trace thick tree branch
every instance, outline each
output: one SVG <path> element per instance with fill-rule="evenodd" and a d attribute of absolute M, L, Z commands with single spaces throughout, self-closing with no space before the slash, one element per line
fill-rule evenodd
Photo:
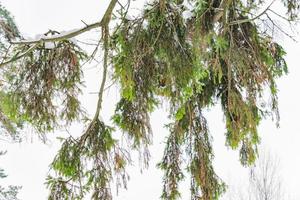
<path fill-rule="evenodd" d="M 107 75 L 108 62 L 109 44 L 109 23 L 111 19 L 111 15 L 114 8 L 117 2 L 117 0 L 112 0 L 112 1 L 107 11 L 102 20 L 103 23 L 102 28 L 103 49 L 104 50 L 103 67 L 103 71 L 101 83 L 98 95 L 98 99 L 97 104 L 96 111 L 92 120 L 89 125 L 87 129 L 84 133 L 81 138 L 82 141 L 85 141 L 86 138 L 91 129 L 94 125 L 99 117 L 100 112 L 102 107 L 103 95 L 105 88 L 106 79 Z"/>
<path fill-rule="evenodd" d="M 103 23 L 102 28 L 103 46 L 104 54 L 103 67 L 103 71 L 102 80 L 98 96 L 98 99 L 96 111 L 93 121 L 94 121 L 99 117 L 100 109 L 101 111 L 103 97 L 104 89 L 106 81 L 107 72 L 108 64 L 109 38 L 109 23 L 111 19 L 112 12 L 117 2 L 117 0 L 112 0 L 101 22 Z"/>
<path fill-rule="evenodd" d="M 51 36 L 43 36 L 37 39 L 32 39 L 34 40 L 28 39 L 30 40 L 13 41 L 10 43 L 15 44 L 27 44 L 27 45 L 39 43 L 48 42 L 55 42 L 69 39 L 79 35 L 83 33 L 99 27 L 101 27 L 102 23 L 100 22 L 99 22 L 92 24 L 88 25 L 83 28 L 74 30 L 69 32 Z"/>
<path fill-rule="evenodd" d="M 109 30 L 108 26 L 107 24 L 104 28 L 103 26 L 103 38 L 104 52 L 103 69 L 102 81 L 101 84 L 98 96 L 98 99 L 96 111 L 94 118 L 95 121 L 99 116 L 102 105 L 104 89 L 106 81 L 107 72 L 108 64 L 108 48 Z"/>

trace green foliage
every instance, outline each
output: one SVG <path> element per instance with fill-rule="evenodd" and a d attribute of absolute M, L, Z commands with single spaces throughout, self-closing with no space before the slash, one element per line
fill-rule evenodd
<path fill-rule="evenodd" d="M 172 130 L 172 131 L 167 141 L 163 159 L 162 162 L 158 164 L 159 168 L 165 171 L 165 175 L 163 181 L 164 182 L 163 193 L 161 197 L 163 199 L 168 199 L 173 200 L 179 198 L 180 196 L 178 185 L 179 182 L 184 179 L 184 175 L 182 169 L 181 170 L 182 160 L 182 153 L 180 147 L 181 146 L 183 141 L 180 134 L 183 134 L 176 128 L 179 128 L 173 125 L 173 128 L 171 124 Z"/>
<path fill-rule="evenodd" d="M 18 197 L 17 199 L 18 192 L 21 187 L 17 186 L 8 186 L 8 188 L 3 188 L 1 185 L 0 187 L 0 200 L 18 200 Z"/>
<path fill-rule="evenodd" d="M 10 135 L 13 139 L 17 140 L 18 138 L 17 131 L 17 127 L 21 127 L 21 122 L 17 115 L 17 110 L 15 110 L 8 99 L 9 94 L 3 91 L 3 86 L 5 82 L 2 78 L 0 84 L 0 121 L 2 125 L 2 132 L 4 129 L 5 136 Z M 0 2 L 0 57 L 2 62 L 9 56 L 10 50 L 10 41 L 20 37 L 20 34 L 12 16 L 11 16 L 10 12 L 5 9 Z M 0 74 L 3 75 L 1 70 Z"/>
<path fill-rule="evenodd" d="M 14 20 L 9 11 L 4 8 L 0 2 L 0 55 L 6 52 L 9 48 L 9 41 L 11 41 L 13 39 L 19 38 L 20 36 L 19 30 L 15 24 Z"/>
<path fill-rule="evenodd" d="M 49 176 L 47 182 L 51 192 L 49 200 L 67 199 L 82 199 L 92 191 L 92 199 L 111 200 L 110 184 L 116 178 L 118 186 L 122 185 L 126 186 L 127 176 L 124 168 L 130 161 L 128 153 L 132 150 L 138 150 L 146 166 L 150 157 L 148 149 L 152 139 L 152 133 L 149 114 L 163 102 L 167 102 L 169 106 L 169 117 L 172 122 L 167 126 L 170 130 L 162 162 L 157 165 L 164 171 L 162 200 L 175 200 L 180 198 L 179 183 L 184 177 L 184 167 L 191 179 L 191 200 L 217 200 L 225 190 L 225 184 L 214 171 L 213 164 L 214 155 L 211 142 L 212 138 L 202 111 L 217 103 L 221 104 L 226 124 L 226 146 L 240 151 L 240 162 L 245 166 L 253 164 L 257 155 L 257 146 L 260 140 L 257 128 L 261 120 L 270 114 L 275 114 L 279 121 L 276 79 L 287 73 L 287 66 L 284 59 L 285 50 L 257 23 L 261 16 L 255 18 L 253 14 L 263 5 L 264 1 L 246 1 L 191 0 L 189 8 L 182 0 L 156 0 L 146 4 L 142 12 L 130 20 L 126 8 L 122 7 L 113 19 L 116 25 L 109 30 L 108 24 L 102 24 L 103 37 L 99 44 L 104 46 L 104 79 L 100 87 L 99 98 L 95 117 L 91 120 L 85 132 L 78 138 L 71 137 L 66 139 L 50 167 L 56 172 L 55 176 Z M 7 82 L 3 87 L 0 94 L 0 120 L 7 130 L 13 130 L 27 121 L 40 132 L 52 131 L 59 126 L 59 122 L 63 121 L 68 124 L 80 118 L 81 108 L 77 97 L 81 90 L 82 74 L 80 63 L 87 58 L 84 52 L 70 40 L 64 39 L 52 43 L 54 47 L 50 48 L 41 40 L 34 45 L 27 43 L 15 46 L 8 54 L 14 61 L 5 66 L 6 71 L 3 76 Z M 121 136 L 129 139 L 130 149 L 126 150 L 120 147 L 118 141 L 111 136 L 115 128 L 106 125 L 98 119 L 103 95 L 107 66 L 111 68 L 113 81 L 120 85 L 120 99 L 115 108 L 115 114 L 110 118 L 115 126 L 125 133 Z M 299 6 L 297 1 L 284 1 L 290 21 L 296 19 Z M 1 7 L 0 14 L 8 20 L 4 23 L 14 27 L 8 13 Z M 271 103 L 267 103 L 264 97 L 270 95 Z M 55 36 L 56 32 L 51 31 L 45 35 Z M 186 11 L 191 13 L 190 17 L 183 17 Z M 7 34 L 4 26 L 0 26 L 3 34 Z M 104 22 L 111 17 L 107 14 Z M 112 5 L 116 5 L 116 1 L 112 1 Z"/>
<path fill-rule="evenodd" d="M 126 131 L 131 139 L 133 139 L 133 147 L 134 147 L 138 148 L 141 144 L 141 142 L 147 144 L 150 142 L 151 129 L 149 121 L 150 119 L 148 114 L 147 113 L 148 109 L 142 104 L 138 104 L 138 102 L 131 102 L 123 98 L 118 104 L 116 109 L 116 113 L 113 117 L 114 123 L 119 126 L 122 130 Z"/>
<path fill-rule="evenodd" d="M 54 48 L 48 49 L 41 45 L 13 66 L 10 66 L 10 70 L 5 74 L 9 82 L 12 83 L 6 88 L 9 92 L 10 102 L 21 118 L 29 122 L 40 132 L 44 132 L 52 130 L 57 126 L 57 121 L 60 119 L 64 120 L 68 123 L 78 118 L 81 111 L 80 104 L 77 98 L 81 91 L 80 87 L 82 83 L 82 71 L 80 67 L 80 61 L 86 58 L 86 56 L 78 46 L 69 41 L 63 41 L 55 44 Z M 16 54 L 27 51 L 30 46 L 23 45 L 16 49 Z M 59 110 L 58 105 L 62 106 L 62 110 Z"/>
<path fill-rule="evenodd" d="M 123 98 L 117 107 L 114 120 L 118 126 L 134 139 L 134 144 L 147 143 L 145 130 L 149 127 L 142 116 L 146 116 L 149 111 L 139 103 L 144 102 L 146 97 L 152 97 L 160 96 L 171 103 L 170 118 L 175 120 L 168 139 L 163 162 L 158 166 L 165 171 L 163 199 L 178 199 L 180 195 L 178 188 L 178 183 L 183 177 L 181 169 L 182 147 L 186 146 L 190 161 L 188 167 L 192 180 L 192 198 L 209 200 L 218 199 L 225 189 L 224 184 L 215 173 L 212 166 L 213 152 L 211 148 L 211 140 L 205 120 L 200 111 L 219 101 L 222 106 L 226 121 L 226 144 L 233 149 L 240 149 L 240 160 L 243 165 L 250 165 L 256 160 L 256 146 L 259 142 L 257 127 L 262 119 L 270 110 L 277 114 L 277 108 L 276 85 L 274 80 L 287 72 L 286 64 L 283 58 L 285 53 L 280 45 L 270 40 L 270 36 L 265 33 L 261 33 L 259 27 L 251 20 L 238 24 L 228 25 L 228 22 L 238 19 L 250 19 L 249 13 L 251 9 L 255 9 L 260 3 L 248 7 L 242 3 L 225 5 L 225 14 L 219 13 L 212 7 L 218 7 L 218 1 L 194 1 L 193 16 L 185 21 L 182 16 L 183 11 L 187 9 L 182 3 L 168 1 L 155 2 L 147 5 L 141 17 L 131 20 L 126 20 L 113 35 L 113 43 L 116 54 L 113 58 L 116 77 L 124 91 L 129 86 L 133 98 L 128 98 L 127 92 L 122 93 Z M 264 102 L 263 96 L 266 87 L 269 87 L 273 101 L 269 108 L 264 108 L 256 102 Z M 181 133 L 183 140 L 176 140 L 177 131 Z M 144 77 L 140 80 L 134 76 Z M 228 17 L 223 20 L 222 15 Z M 214 20 L 219 21 L 216 26 Z M 143 70 L 141 75 L 139 69 Z"/>
<path fill-rule="evenodd" d="M 11 102 L 9 96 L 10 95 L 3 92 L 0 92 L 0 120 L 4 129 L 6 133 L 5 135 L 8 135 L 13 139 L 17 140 L 18 136 L 17 131 L 18 128 L 22 128 L 22 121 L 18 116 L 18 109 L 15 108 Z"/>
<path fill-rule="evenodd" d="M 70 137 L 63 142 L 62 147 L 55 158 L 51 166 L 58 174 L 59 178 L 55 178 L 49 175 L 47 182 L 50 192 L 49 200 L 63 199 L 67 200 L 72 199 L 82 199 L 87 193 L 92 192 L 92 199 L 112 199 L 110 188 L 110 183 L 114 176 L 117 177 L 118 184 L 124 184 L 126 187 L 127 176 L 124 169 L 128 161 L 126 153 L 124 150 L 118 147 L 117 142 L 111 135 L 113 130 L 111 127 L 106 126 L 103 122 L 96 120 L 91 123 L 84 135 L 83 135 L 77 139 Z"/>
<path fill-rule="evenodd" d="M 299 1 L 295 0 L 282 0 L 282 1 L 284 4 L 286 8 L 286 12 L 289 18 L 289 20 L 297 20 L 298 18 L 298 13 L 300 8 L 300 4 Z"/>

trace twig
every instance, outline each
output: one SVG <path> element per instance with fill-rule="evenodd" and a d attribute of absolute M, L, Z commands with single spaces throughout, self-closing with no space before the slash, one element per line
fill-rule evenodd
<path fill-rule="evenodd" d="M 268 14 L 266 14 L 267 18 L 270 20 L 274 27 L 276 27 L 278 30 L 291 39 L 295 42 L 298 42 L 294 37 L 285 31 L 278 25 L 274 22 Z"/>
<path fill-rule="evenodd" d="M 281 15 L 273 10 L 271 9 L 268 10 L 277 16 L 289 22 L 290 24 L 291 20 L 287 18 L 282 15 Z"/>
<path fill-rule="evenodd" d="M 259 18 L 263 15 L 267 13 L 267 12 L 276 0 L 273 0 L 267 7 L 266 9 L 261 12 L 261 13 L 254 17 L 250 19 L 244 19 L 231 22 L 228 24 L 229 26 L 239 24 L 250 22 L 255 20 Z"/>
<path fill-rule="evenodd" d="M 32 46 L 23 53 L 19 55 L 17 54 L 13 56 L 10 60 L 5 61 L 1 63 L 0 64 L 0 68 L 19 59 L 27 55 L 35 49 L 40 45 L 40 43 L 36 43 L 36 44 Z"/>
<path fill-rule="evenodd" d="M 2 58 L 1 64 L 3 62 L 4 62 L 7 56 L 12 45 L 10 44 L 8 48 L 7 48 L 5 53 L 3 57 Z"/>

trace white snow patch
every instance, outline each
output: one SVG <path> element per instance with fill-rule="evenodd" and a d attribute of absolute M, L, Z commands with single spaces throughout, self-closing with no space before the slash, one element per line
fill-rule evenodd
<path fill-rule="evenodd" d="M 182 13 L 184 20 L 186 20 L 190 19 L 193 15 L 193 14 L 190 10 L 186 10 Z"/>
<path fill-rule="evenodd" d="M 45 42 L 45 49 L 54 49 L 55 47 L 55 43 L 53 42 Z"/>

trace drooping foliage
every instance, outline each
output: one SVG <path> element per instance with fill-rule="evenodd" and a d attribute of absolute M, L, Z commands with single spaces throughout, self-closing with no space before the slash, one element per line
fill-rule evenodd
<path fill-rule="evenodd" d="M 82 70 L 79 63 L 87 56 L 82 52 L 79 47 L 70 41 L 61 41 L 63 42 L 54 43 L 52 48 L 48 48 L 43 44 L 32 51 L 25 57 L 9 69 L 12 69 L 5 74 L 11 83 L 8 89 L 11 103 L 17 107 L 13 109 L 17 109 L 20 116 L 34 125 L 41 132 L 53 130 L 59 118 L 68 122 L 73 121 L 79 117 L 81 113 L 80 108 L 80 103 L 77 98 L 81 91 L 80 86 L 82 83 Z M 30 46 L 25 45 L 20 47 L 20 49 L 16 49 L 17 52 L 26 52 Z"/>
<path fill-rule="evenodd" d="M 96 113 L 81 136 L 77 138 L 71 136 L 64 140 L 61 148 L 51 166 L 57 175 L 47 177 L 51 200 L 66 199 L 82 199 L 92 192 L 92 199 L 112 199 L 111 182 L 116 179 L 118 186 L 125 186 L 128 178 L 124 168 L 130 161 L 130 150 L 137 150 L 146 167 L 150 157 L 148 148 L 152 141 L 152 131 L 150 121 L 150 113 L 164 101 L 169 105 L 169 117 L 172 122 L 166 126 L 170 130 L 162 160 L 157 166 L 164 171 L 162 199 L 175 200 L 180 198 L 179 183 L 188 174 L 191 180 L 191 199 L 217 200 L 225 190 L 225 184 L 215 172 L 212 163 L 214 156 L 212 145 L 212 138 L 203 111 L 217 103 L 221 104 L 226 125 L 226 146 L 240 151 L 240 162 L 245 166 L 253 164 L 257 155 L 257 146 L 260 140 L 257 128 L 261 120 L 266 116 L 274 115 L 279 121 L 276 80 L 288 71 L 284 58 L 285 53 L 282 47 L 275 42 L 272 34 L 267 27 L 273 27 L 278 31 L 282 31 L 270 16 L 276 14 L 271 8 L 273 2 L 267 5 L 264 1 L 214 0 L 157 0 L 146 3 L 141 13 L 131 16 L 130 0 L 126 6 L 117 7 L 117 0 L 112 0 L 101 22 L 84 28 L 71 34 L 62 35 L 57 32 L 49 32 L 37 40 L 23 40 L 15 30 L 14 40 L 6 35 L 6 29 L 1 26 L 3 37 L 14 47 L 5 51 L 1 67 L 6 69 L 2 76 L 8 81 L 2 88 L 3 115 L 13 124 L 29 123 L 40 132 L 55 130 L 63 120 L 67 125 L 80 117 L 81 109 L 78 97 L 82 87 L 82 71 L 80 64 L 88 57 L 70 38 L 94 27 L 101 27 L 102 35 L 99 44 L 103 51 L 103 73 Z M 120 99 L 111 118 L 115 128 L 105 124 L 100 118 L 102 99 L 108 69 L 113 71 L 112 78 L 119 86 Z M 287 18 L 291 21 L 296 20 L 299 3 L 295 0 L 282 2 L 287 9 Z M 116 127 L 121 130 L 130 147 L 126 149 L 112 136 Z M 260 8 L 266 5 L 266 9 L 260 12 Z M 267 94 L 272 101 L 267 103 Z M 1 7 L 4 14 L 8 12 Z M 109 26 L 112 20 L 114 25 Z M 110 19 L 113 12 L 114 18 Z"/>
<path fill-rule="evenodd" d="M 139 106 L 138 110 L 131 107 L 117 107 L 117 124 L 127 133 L 134 136 L 134 140 L 147 141 L 148 136 L 146 131 L 140 134 L 141 130 L 147 130 L 149 121 L 142 117 L 138 111 L 142 108 L 150 113 L 158 96 L 163 96 L 171 105 L 170 118 L 174 120 L 170 133 L 163 161 L 159 166 L 165 171 L 163 199 L 175 199 L 179 196 L 178 183 L 183 177 L 181 167 L 182 153 L 184 146 L 189 153 L 190 159 L 188 166 L 192 181 L 192 198 L 217 199 L 224 190 L 224 185 L 214 172 L 212 165 L 213 152 L 211 146 L 211 137 L 208 132 L 204 116 L 201 111 L 217 102 L 221 103 L 226 121 L 226 135 L 227 145 L 234 149 L 239 148 L 242 165 L 248 165 L 254 162 L 256 154 L 256 146 L 259 141 L 257 127 L 261 119 L 271 110 L 277 115 L 277 103 L 275 79 L 288 71 L 283 57 L 285 53 L 281 46 L 274 42 L 268 34 L 262 33 L 258 26 L 245 11 L 250 8 L 238 2 L 227 3 L 221 13 L 217 13 L 221 2 L 213 1 L 191 1 L 193 8 L 188 8 L 180 1 L 156 1 L 147 5 L 141 16 L 131 20 L 126 20 L 113 35 L 116 52 L 114 59 L 115 76 L 121 82 L 121 93 L 123 97 L 119 104 L 123 105 L 125 100 Z M 264 91 L 269 88 L 272 101 L 269 109 L 262 106 Z M 184 18 L 183 12 L 190 12 L 190 17 Z M 140 123 L 133 119 L 141 119 Z M 123 115 L 119 114 L 121 108 Z"/>
<path fill-rule="evenodd" d="M 13 38 L 14 39 L 21 37 L 19 31 L 16 26 L 13 18 L 9 12 L 0 4 L 0 41 L 1 63 L 5 61 L 5 59 L 9 56 L 10 42 Z M 0 119 L 2 126 L 2 127 L 6 134 L 5 135 L 9 134 L 15 138 L 16 136 L 16 132 L 17 126 L 21 125 L 19 120 L 13 115 L 17 112 L 15 112 L 10 110 L 11 106 L 8 100 L 8 96 L 7 95 L 3 90 L 4 79 L 2 78 L 0 82 L 1 84 L 0 100 L 1 98 L 0 107 Z M 1 72 L 1 74 L 3 77 L 3 72 Z"/>
<path fill-rule="evenodd" d="M 1 51 L 5 50 L 8 48 L 9 42 L 10 41 L 19 37 L 20 37 L 20 34 L 18 29 L 15 23 L 13 18 L 8 10 L 6 10 L 1 4 L 0 7 L 0 27 L 1 25 L 0 34 L 1 37 L 0 44 Z"/>
<path fill-rule="evenodd" d="M 87 131 L 77 140 L 73 138 L 66 139 L 52 164 L 52 168 L 58 172 L 58 174 L 64 177 L 65 179 L 48 176 L 48 185 L 50 189 L 50 193 L 49 200 L 66 199 L 82 199 L 93 188 L 92 199 L 112 199 L 112 195 L 110 189 L 110 182 L 113 176 L 117 176 L 117 183 L 126 185 L 127 180 L 128 178 L 124 168 L 128 160 L 128 156 L 126 152 L 118 146 L 117 141 L 113 139 L 111 133 L 114 130 L 110 127 L 106 126 L 103 122 L 97 120 L 89 126 Z M 78 183 L 81 185 L 76 185 Z"/>

